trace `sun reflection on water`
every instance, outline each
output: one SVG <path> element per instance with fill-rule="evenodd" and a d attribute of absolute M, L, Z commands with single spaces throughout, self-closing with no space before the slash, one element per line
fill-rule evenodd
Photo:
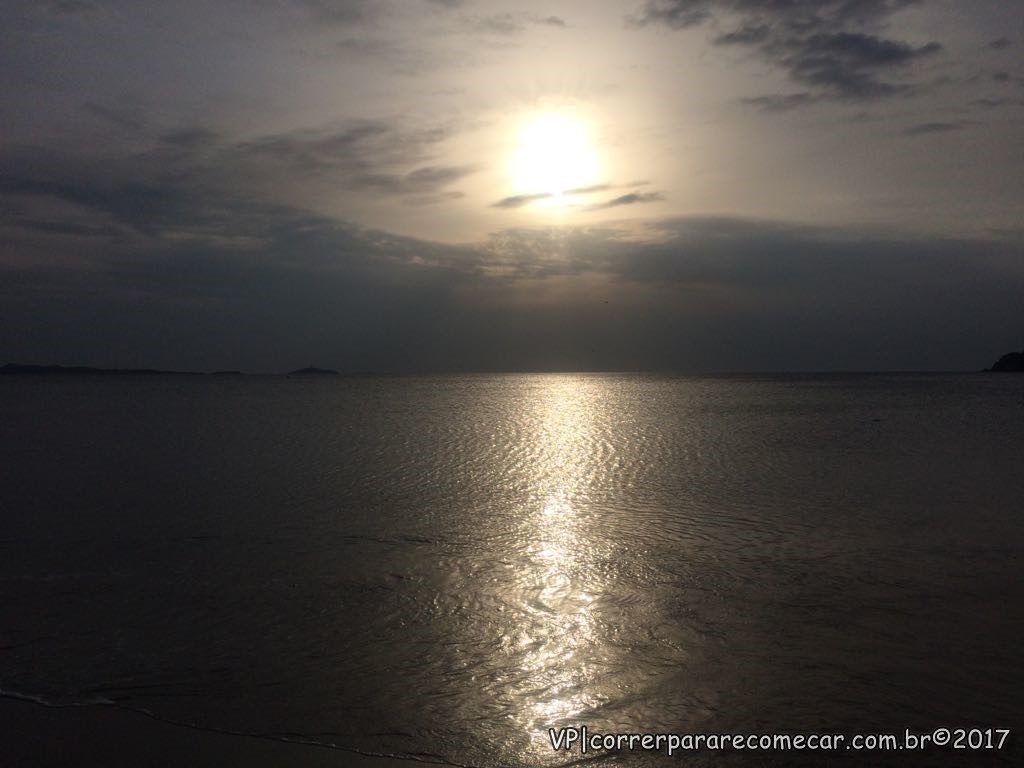
<path fill-rule="evenodd" d="M 590 553 L 587 548 L 586 523 L 582 507 L 586 501 L 593 472 L 593 413 L 595 393 L 581 388 L 574 378 L 551 378 L 546 382 L 537 404 L 537 431 L 533 465 L 534 501 L 524 512 L 520 534 L 526 556 L 516 579 L 522 599 L 521 623 L 511 651 L 522 674 L 517 698 L 521 706 L 516 719 L 529 737 L 535 754 L 552 757 L 547 728 L 578 722 L 581 715 L 603 703 L 593 684 L 596 675 L 595 662 L 601 651 Z"/>

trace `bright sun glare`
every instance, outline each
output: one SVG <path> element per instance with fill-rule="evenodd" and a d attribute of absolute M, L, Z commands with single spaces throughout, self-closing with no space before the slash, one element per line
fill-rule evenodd
<path fill-rule="evenodd" d="M 525 195 L 550 195 L 549 202 L 561 202 L 565 193 L 597 184 L 600 175 L 598 159 L 591 140 L 589 128 L 585 122 L 567 113 L 552 112 L 537 115 L 527 121 L 520 130 L 518 146 L 511 165 L 517 193 Z"/>

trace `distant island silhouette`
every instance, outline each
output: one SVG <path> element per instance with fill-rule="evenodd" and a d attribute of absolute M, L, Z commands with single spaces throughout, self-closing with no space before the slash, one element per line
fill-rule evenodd
<path fill-rule="evenodd" d="M 83 366 L 39 365 L 32 365 L 9 363 L 0 368 L 0 374 L 62 374 L 85 375 L 199 375 L 192 372 L 175 371 L 154 369 L 112 369 Z"/>
<path fill-rule="evenodd" d="M 241 370 L 220 370 L 209 373 L 190 371 L 179 371 L 143 368 L 101 368 L 86 366 L 41 365 L 8 363 L 0 368 L 0 375 L 43 374 L 102 376 L 119 375 L 132 376 L 145 375 L 238 376 L 245 375 Z M 279 375 L 297 376 L 316 375 L 341 375 L 335 370 L 310 366 Z"/>
<path fill-rule="evenodd" d="M 1024 351 L 1010 353 L 1003 355 L 989 370 L 993 372 L 1024 372 Z"/>

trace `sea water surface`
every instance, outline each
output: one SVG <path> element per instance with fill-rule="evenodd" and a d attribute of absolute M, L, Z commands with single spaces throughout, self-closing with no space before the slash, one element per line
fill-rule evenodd
<path fill-rule="evenodd" d="M 1024 692 L 1024 379 L 989 375 L 749 376 L 715 378 L 597 374 L 422 377 L 0 377 L 0 689 L 57 703 L 112 702 L 177 722 L 470 766 L 546 766 L 570 763 L 582 755 L 552 750 L 548 729 L 584 724 L 600 733 L 892 733 L 963 727 L 1016 729 L 1003 753 L 931 753 L 956 765 L 1007 764 L 1020 755 Z M 801 755 L 704 752 L 674 757 L 673 765 L 782 765 Z M 612 765 L 665 761 L 653 754 L 611 755 Z M 875 753 L 850 764 L 884 764 Z"/>

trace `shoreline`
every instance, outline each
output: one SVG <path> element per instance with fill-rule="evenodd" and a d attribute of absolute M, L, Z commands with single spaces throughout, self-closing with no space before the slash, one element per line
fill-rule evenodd
<path fill-rule="evenodd" d="M 138 766 L 164 767 L 219 768 L 226 766 L 245 766 L 249 768 L 289 768 L 300 765 L 304 768 L 407 768 L 411 765 L 437 765 L 420 759 L 370 755 L 342 748 L 249 734 L 238 734 L 165 721 L 144 712 L 107 704 L 53 705 L 16 695 L 0 695 L 0 720 L 4 725 L 0 748 L 5 765 L 18 766 L 96 768 L 134 768 Z"/>

